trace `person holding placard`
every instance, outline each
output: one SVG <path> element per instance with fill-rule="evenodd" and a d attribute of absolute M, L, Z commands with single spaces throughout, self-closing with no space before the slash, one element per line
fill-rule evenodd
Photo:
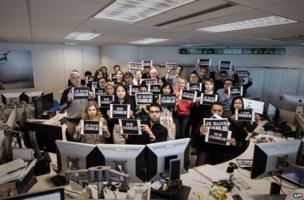
<path fill-rule="evenodd" d="M 117 79 L 115 83 L 115 84 L 118 83 L 123 83 L 123 72 L 120 70 L 119 69 L 116 73 L 116 77 Z"/>
<path fill-rule="evenodd" d="M 186 84 L 186 80 L 182 78 L 177 78 L 176 87 L 174 90 L 174 94 L 175 94 L 177 98 L 176 101 L 176 114 L 175 118 L 176 122 L 176 138 L 184 138 L 189 134 L 186 134 L 186 129 L 190 116 L 190 109 L 191 109 L 193 105 L 193 101 L 181 99 L 180 98 L 184 89 L 185 89 Z"/>
<path fill-rule="evenodd" d="M 121 68 L 120 66 L 116 64 L 116 65 L 113 66 L 114 74 L 115 74 L 122 69 Z"/>
<path fill-rule="evenodd" d="M 145 73 L 142 73 L 142 77 L 143 79 L 147 79 L 151 78 L 150 74 L 151 68 L 151 66 L 147 66 L 149 67 L 144 67 L 144 71 L 143 72 Z"/>
<path fill-rule="evenodd" d="M 92 82 L 94 81 L 94 77 L 92 75 L 91 71 L 86 71 L 85 74 L 85 84 L 84 85 L 88 86 L 86 87 L 91 87 Z"/>
<path fill-rule="evenodd" d="M 119 83 L 116 85 L 115 92 L 115 97 L 114 104 L 127 104 L 131 105 L 131 108 L 128 114 L 131 117 L 129 118 L 134 118 L 133 111 L 135 108 L 133 104 L 131 102 L 128 95 L 127 90 L 123 84 Z M 108 125 L 110 132 L 114 134 L 114 131 L 117 129 L 118 121 L 117 119 L 108 119 Z M 107 113 L 108 116 L 112 116 L 110 114 L 110 110 L 108 110 Z M 111 137 L 110 139 L 112 139 Z"/>
<path fill-rule="evenodd" d="M 128 71 L 126 72 L 125 72 L 123 76 L 123 80 L 125 84 L 125 85 L 128 89 L 129 85 L 132 85 L 133 83 L 133 76 L 132 72 Z"/>
<path fill-rule="evenodd" d="M 114 95 L 115 89 L 114 85 L 112 84 L 114 83 L 108 82 L 106 88 L 106 94 L 109 95 Z"/>
<path fill-rule="evenodd" d="M 107 83 L 107 79 L 104 77 L 103 77 L 99 79 L 98 82 L 98 88 L 100 88 L 106 90 Z"/>
<path fill-rule="evenodd" d="M 199 78 L 198 74 L 194 71 L 193 70 L 190 74 L 189 79 L 189 83 L 199 83 Z"/>
<path fill-rule="evenodd" d="M 149 73 L 151 79 L 157 80 L 156 82 L 158 82 L 158 72 L 157 69 L 153 68 L 152 68 Z"/>
<path fill-rule="evenodd" d="M 194 110 L 194 111 L 190 117 L 191 127 L 192 125 L 192 131 L 191 133 L 192 139 L 194 135 L 198 125 L 202 120 L 208 116 L 210 116 L 211 104 L 214 102 L 209 102 L 207 103 L 203 101 L 201 103 L 198 101 L 197 101 L 192 110 Z M 204 83 L 204 87 L 205 89 L 201 95 L 201 98 L 208 95 L 215 95 L 214 92 L 214 80 L 212 79 L 205 79 Z M 215 103 L 217 101 L 216 99 Z"/>
<path fill-rule="evenodd" d="M 141 84 L 142 78 L 142 71 L 141 70 L 137 70 L 135 73 L 132 83 L 134 84 L 132 85 L 136 85 L 136 86 Z"/>
<path fill-rule="evenodd" d="M 252 86 L 253 82 L 252 83 L 252 78 L 250 78 L 246 84 L 243 84 L 244 80 L 243 78 L 239 78 L 238 82 L 234 85 L 238 86 L 242 86 L 243 88 L 243 97 L 246 97 L 247 95 L 247 89 Z"/>
<path fill-rule="evenodd" d="M 94 81 L 98 81 L 99 79 L 104 77 L 103 74 L 102 70 L 101 69 L 97 69 L 95 72 L 94 77 Z"/>
<path fill-rule="evenodd" d="M 171 67 L 167 68 L 166 80 L 171 84 L 174 89 L 176 85 L 176 79 L 182 77 L 183 67 L 179 65 L 177 65 L 176 70 L 176 71 L 175 75 L 170 75 L 170 73 L 173 69 Z"/>
<path fill-rule="evenodd" d="M 98 84 L 96 88 L 94 90 L 95 101 L 97 101 L 97 96 L 101 95 L 106 94 L 106 90 L 107 82 L 105 78 L 103 77 L 98 80 Z"/>
<path fill-rule="evenodd" d="M 232 80 L 228 79 L 227 78 L 224 82 L 224 88 L 218 89 L 217 92 L 219 101 L 223 103 L 225 112 L 225 116 L 228 110 L 229 112 L 230 108 L 232 101 L 232 96 L 228 94 L 228 88 L 232 86 L 233 86 L 233 84 Z"/>
<path fill-rule="evenodd" d="M 69 77 L 70 83 L 71 81 L 71 86 L 64 90 L 61 97 L 60 104 L 61 110 L 66 110 L 67 114 L 66 116 L 67 122 L 66 139 L 69 140 L 73 140 L 72 136 L 75 132 L 75 129 L 81 118 L 81 113 L 85 110 L 87 102 L 88 102 L 88 98 L 91 97 L 93 98 L 93 94 L 90 93 L 86 98 L 84 98 L 74 99 L 74 88 L 79 89 L 77 88 L 82 88 L 81 79 L 81 77 L 78 71 L 74 70 L 70 73 Z"/>
<path fill-rule="evenodd" d="M 227 136 L 226 144 L 219 144 L 206 142 L 206 136 L 209 130 L 209 126 L 204 124 L 203 120 L 198 127 L 196 133 L 195 137 L 195 141 L 197 144 L 197 153 L 198 157 L 197 158 L 196 165 L 200 165 L 208 163 L 211 164 L 215 164 L 223 162 L 228 160 L 232 158 L 234 154 L 235 149 L 237 146 L 239 141 L 237 141 L 235 137 L 235 133 L 231 128 L 229 124 L 227 125 L 221 126 L 223 125 L 217 125 L 219 126 L 221 130 L 219 131 L 232 131 L 231 136 L 232 137 Z M 211 118 L 224 120 L 226 119 L 222 118 L 223 112 L 223 104 L 219 102 L 216 102 L 211 105 Z M 215 129 L 215 127 L 212 128 Z"/>
<path fill-rule="evenodd" d="M 137 105 L 136 108 L 136 113 L 135 111 L 136 119 L 137 119 L 141 120 L 142 123 L 147 123 L 149 120 L 149 112 L 147 108 L 147 105 Z M 148 86 L 144 84 L 141 84 L 139 88 L 139 92 L 143 93 L 147 93 L 148 91 Z"/>
<path fill-rule="evenodd" d="M 239 145 L 234 153 L 235 155 L 236 156 L 240 154 L 244 151 L 245 151 L 249 143 L 248 139 L 247 141 L 248 134 L 248 130 L 252 130 L 258 125 L 254 122 L 246 121 L 241 121 L 236 119 L 236 110 L 240 110 L 244 108 L 244 105 L 243 100 L 241 96 L 236 96 L 232 101 L 230 112 L 231 112 L 229 117 L 230 119 L 232 131 L 233 129 L 236 133 L 236 137 L 239 142 L 238 145 Z"/>
<path fill-rule="evenodd" d="M 102 114 L 98 111 L 98 107 L 95 101 L 89 101 L 84 113 L 83 114 L 82 119 L 79 124 L 76 128 L 75 134 L 73 136 L 74 141 L 78 141 L 84 143 L 94 144 L 105 143 L 105 139 L 106 139 L 110 137 L 110 133 L 108 129 L 106 120 L 103 118 Z M 98 133 L 92 134 L 88 134 L 83 126 L 87 120 L 90 121 L 98 121 L 100 126 L 102 127 L 98 126 Z"/>
<path fill-rule="evenodd" d="M 219 89 L 224 88 L 224 83 L 227 78 L 228 80 L 228 72 L 225 70 L 221 70 L 219 73 L 219 80 L 215 79 L 215 72 L 211 72 L 211 73 L 210 77 L 214 79 L 215 81 L 215 91 L 217 91 Z M 233 84 L 236 84 L 239 80 L 238 74 L 236 72 L 236 68 L 233 64 L 231 68 L 231 69 L 233 73 L 232 78 L 232 80 L 231 80 Z"/>
<path fill-rule="evenodd" d="M 172 107 L 162 106 L 162 110 L 163 110 L 162 114 L 160 117 L 160 122 L 163 126 L 167 128 L 168 132 L 168 136 L 167 140 L 174 140 L 176 135 L 176 128 L 173 117 L 173 113 L 176 108 L 175 106 Z M 165 82 L 162 86 L 161 90 L 161 94 L 166 95 L 173 94 L 173 89 L 169 82 Z"/>
<path fill-rule="evenodd" d="M 122 128 L 118 124 L 117 129 L 117 134 L 120 134 L 124 139 L 126 144 L 146 144 L 159 142 L 166 141 L 167 139 L 168 131 L 164 126 L 160 124 L 160 118 L 162 110 L 161 106 L 158 104 L 154 103 L 149 106 L 149 114 L 150 120 L 148 124 L 141 124 L 142 135 L 134 135 L 126 134 L 122 133 Z"/>
<path fill-rule="evenodd" d="M 107 82 L 109 77 L 107 70 L 107 67 L 105 66 L 103 66 L 100 68 L 103 74 L 103 76 L 106 80 Z"/>
<path fill-rule="evenodd" d="M 203 66 L 205 67 L 203 67 L 199 65 L 201 64 L 197 63 L 196 62 L 194 70 L 198 75 L 199 73 L 199 83 L 200 81 L 203 85 L 205 83 L 203 82 L 207 79 L 209 79 L 209 72 L 208 67 Z"/>

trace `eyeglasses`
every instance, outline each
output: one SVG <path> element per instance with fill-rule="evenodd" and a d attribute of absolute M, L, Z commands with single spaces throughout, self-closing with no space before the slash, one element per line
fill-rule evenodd
<path fill-rule="evenodd" d="M 157 114 L 161 112 L 158 110 L 154 111 L 150 111 L 151 114 L 155 114 L 153 113 Z"/>
<path fill-rule="evenodd" d="M 213 112 L 223 112 L 223 110 L 221 109 L 212 109 Z"/>

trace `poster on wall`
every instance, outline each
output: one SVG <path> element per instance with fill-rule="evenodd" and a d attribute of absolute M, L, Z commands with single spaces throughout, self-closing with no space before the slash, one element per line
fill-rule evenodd
<path fill-rule="evenodd" d="M 0 51 L 0 90 L 26 88 L 34 88 L 33 69 L 32 64 L 32 60 L 31 51 L 13 50 L 9 50 L 5 51 Z"/>

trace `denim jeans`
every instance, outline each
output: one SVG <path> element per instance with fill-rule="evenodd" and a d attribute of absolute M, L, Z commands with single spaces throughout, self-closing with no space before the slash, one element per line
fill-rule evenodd
<path fill-rule="evenodd" d="M 177 140 L 179 138 L 185 138 L 186 136 L 186 127 L 189 120 L 189 117 L 191 116 L 176 116 L 176 136 Z"/>

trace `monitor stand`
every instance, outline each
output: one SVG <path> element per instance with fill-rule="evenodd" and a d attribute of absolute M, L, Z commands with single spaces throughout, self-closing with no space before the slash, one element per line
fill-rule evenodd
<path fill-rule="evenodd" d="M 58 187 L 58 186 L 62 186 L 67 185 L 67 183 L 65 177 L 58 175 L 56 175 L 51 178 L 50 179 L 50 180 L 54 185 Z"/>
<path fill-rule="evenodd" d="M 180 179 L 176 179 L 178 180 L 169 181 L 168 189 L 165 191 L 162 190 L 162 186 L 160 189 L 156 190 L 152 188 L 151 189 L 151 199 L 174 199 L 183 200 L 187 200 L 190 192 L 191 191 L 191 187 L 190 187 L 183 185 Z"/>

